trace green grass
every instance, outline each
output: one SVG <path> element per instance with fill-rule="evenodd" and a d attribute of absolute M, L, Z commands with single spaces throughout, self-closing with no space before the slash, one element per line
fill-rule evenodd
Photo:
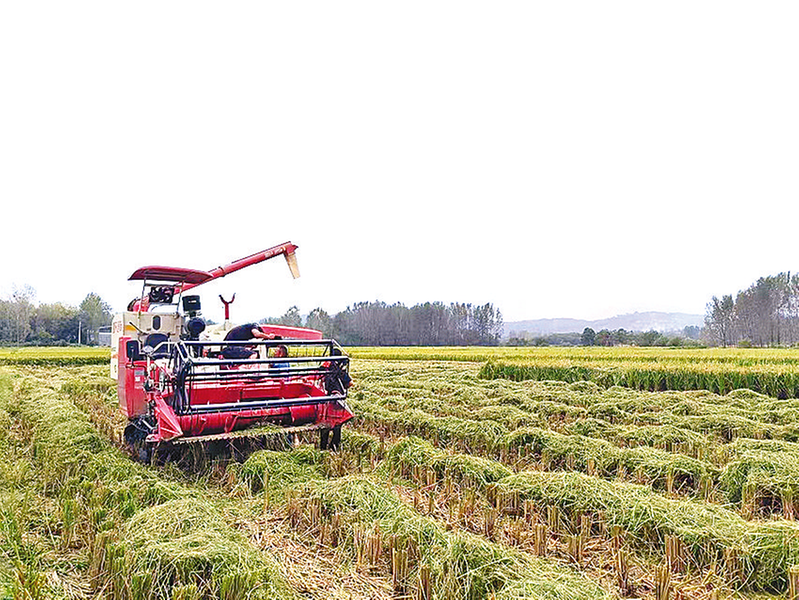
<path fill-rule="evenodd" d="M 13 395 L 6 384 L 0 407 L 28 429 L 31 463 L 37 484 L 56 504 L 61 523 L 54 530 L 68 533 L 84 553 L 89 577 L 96 577 L 117 597 L 132 600 L 170 599 L 176 594 L 191 597 L 225 600 L 246 596 L 252 598 L 293 597 L 273 558 L 257 549 L 227 523 L 220 507 L 202 492 L 163 478 L 154 470 L 132 462 L 98 433 L 85 413 L 77 408 L 67 396 L 59 392 L 65 382 L 40 370 L 45 379 L 29 376 L 18 378 Z"/>
<path fill-rule="evenodd" d="M 784 591 L 787 568 L 799 561 L 799 527 L 779 516 L 797 493 L 795 461 L 799 454 L 799 400 L 768 397 L 743 388 L 721 396 L 704 390 L 652 392 L 582 380 L 573 382 L 479 378 L 480 364 L 468 357 L 515 349 L 469 349 L 424 350 L 444 360 L 354 360 L 351 402 L 357 416 L 342 438 L 345 454 L 338 459 L 308 448 L 285 452 L 261 451 L 231 470 L 246 486 L 235 487 L 241 499 L 227 497 L 175 480 L 162 472 L 133 464 L 98 433 L 85 411 L 107 423 L 114 414 L 114 384 L 105 375 L 106 361 L 90 367 L 33 368 L 19 365 L 16 392 L 10 393 L 8 378 L 0 380 L 0 449 L 21 444 L 16 424 L 22 423 L 29 460 L 0 465 L 0 504 L 4 509 L 0 548 L 24 559 L 20 563 L 34 578 L 52 567 L 32 560 L 66 539 L 82 550 L 83 576 L 97 572 L 111 594 L 133 598 L 234 598 L 250 590 L 254 597 L 284 597 L 285 584 L 270 556 L 258 550 L 230 524 L 246 515 L 262 518 L 264 509 L 295 515 L 298 532 L 309 531 L 329 544 L 334 530 L 338 559 L 357 563 L 372 536 L 383 539 L 382 573 L 395 551 L 408 553 L 408 567 L 398 575 L 405 590 L 428 577 L 436 598 L 605 598 L 609 596 L 580 573 L 486 538 L 451 529 L 402 500 L 392 485 L 396 474 L 421 485 L 432 470 L 437 481 L 453 481 L 456 489 L 495 502 L 498 513 L 511 501 L 529 500 L 540 509 L 554 505 L 570 516 L 586 513 L 624 529 L 625 536 L 647 561 L 661 558 L 667 536 L 676 536 L 690 552 L 695 568 L 708 569 L 714 562 L 722 573 L 730 556 L 736 559 L 737 573 L 723 574 L 745 590 Z M 630 353 L 629 364 L 654 368 L 660 359 L 655 352 Z M 712 359 L 738 369 L 754 358 L 734 353 Z M 383 461 L 372 473 L 332 477 L 354 462 L 368 469 Z M 621 355 L 585 352 L 585 358 L 611 366 Z M 9 560 L 0 571 L 0 590 L 18 575 Z M 789 370 L 794 368 L 789 356 L 756 359 Z M 671 364 L 689 365 L 703 355 L 674 353 Z M 730 503 L 725 507 L 702 499 L 701 482 L 709 482 L 714 500 Z M 419 349 L 390 349 L 408 359 Z M 411 436 L 392 443 L 386 436 Z M 531 465 L 551 472 L 525 471 Z M 49 542 L 43 531 L 55 532 Z"/>

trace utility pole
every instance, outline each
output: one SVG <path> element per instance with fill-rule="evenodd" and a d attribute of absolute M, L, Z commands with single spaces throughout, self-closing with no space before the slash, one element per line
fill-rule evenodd
<path fill-rule="evenodd" d="M 78 337 L 78 345 L 81 345 L 81 326 L 82 324 L 80 320 L 79 319 Z"/>

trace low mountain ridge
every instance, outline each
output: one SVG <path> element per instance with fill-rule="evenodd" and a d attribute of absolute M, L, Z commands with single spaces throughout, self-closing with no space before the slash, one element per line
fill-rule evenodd
<path fill-rule="evenodd" d="M 580 333 L 587 327 L 599 331 L 603 329 L 614 330 L 623 329 L 629 331 L 648 331 L 655 330 L 661 332 L 680 331 L 687 326 L 702 326 L 704 322 L 704 315 L 694 314 L 650 311 L 630 313 L 599 320 L 586 320 L 567 318 L 540 319 L 508 322 L 504 324 L 505 336 L 517 335 L 524 332 L 528 335 L 545 335 L 559 333 Z"/>

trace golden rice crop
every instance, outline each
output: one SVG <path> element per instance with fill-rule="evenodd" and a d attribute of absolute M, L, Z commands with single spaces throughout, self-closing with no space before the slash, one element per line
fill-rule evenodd
<path fill-rule="evenodd" d="M 23 365 L 46 366 L 75 366 L 101 364 L 109 365 L 110 357 L 110 348 L 106 347 L 6 347 L 0 349 L 0 365 Z"/>
<path fill-rule="evenodd" d="M 776 397 L 797 397 L 799 393 L 799 351 L 795 349 L 705 349 L 610 347 L 543 348 L 493 347 L 395 347 L 389 348 L 351 348 L 350 353 L 356 358 L 390 360 L 435 361 L 453 361 L 487 363 L 480 375 L 487 378 L 496 378 L 577 381 L 594 381 L 606 387 L 617 385 L 649 390 L 677 390 L 704 389 L 723 394 L 735 389 L 746 388 Z"/>
<path fill-rule="evenodd" d="M 516 362 L 490 361 L 483 366 L 480 375 L 485 378 L 505 378 L 518 381 L 528 379 L 538 380 L 591 381 L 605 387 L 618 386 L 654 391 L 677 390 L 706 390 L 720 394 L 744 388 L 778 398 L 799 398 L 799 365 L 793 362 L 776 362 L 757 364 L 740 364 L 730 361 L 705 360 L 701 361 L 672 360 L 666 357 L 650 362 L 629 361 L 622 357 L 616 360 L 593 360 L 585 358 L 560 358 L 544 357 Z"/>

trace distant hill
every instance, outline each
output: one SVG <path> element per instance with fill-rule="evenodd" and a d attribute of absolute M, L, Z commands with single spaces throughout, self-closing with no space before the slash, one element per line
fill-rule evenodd
<path fill-rule="evenodd" d="M 679 331 L 688 326 L 702 326 L 704 322 L 704 315 L 681 313 L 656 312 L 652 311 L 620 315 L 605 319 L 593 320 L 583 320 L 566 318 L 543 319 L 508 322 L 504 324 L 505 336 L 526 332 L 530 335 L 544 335 L 558 333 L 582 332 L 587 326 L 598 332 L 603 329 L 613 330 L 622 329 L 629 331 L 649 331 L 654 330 L 662 332 Z"/>

